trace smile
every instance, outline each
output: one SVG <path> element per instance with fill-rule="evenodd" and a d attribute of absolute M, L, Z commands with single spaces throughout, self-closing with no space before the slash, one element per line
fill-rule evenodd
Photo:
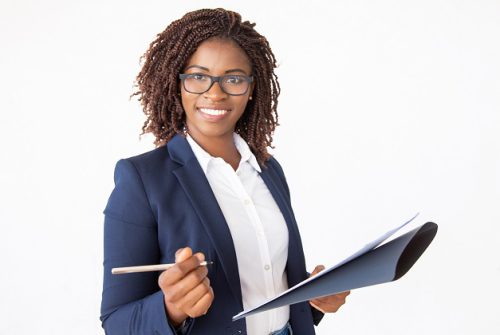
<path fill-rule="evenodd" d="M 230 111 L 229 110 L 219 109 L 213 109 L 203 108 L 199 108 L 199 111 L 205 114 L 207 114 L 213 116 L 221 116 L 226 114 Z"/>

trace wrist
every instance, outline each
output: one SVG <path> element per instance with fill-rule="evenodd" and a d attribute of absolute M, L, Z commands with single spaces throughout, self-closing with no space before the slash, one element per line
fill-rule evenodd
<path fill-rule="evenodd" d="M 174 328 L 180 328 L 188 317 L 188 315 L 172 306 L 169 306 L 165 301 L 165 305 L 167 312 L 168 319 L 171 324 Z"/>
<path fill-rule="evenodd" d="M 183 321 L 178 325 L 173 325 L 176 330 L 177 331 L 178 331 L 184 327 L 185 327 L 187 320 L 186 318 L 184 321 Z"/>
<path fill-rule="evenodd" d="M 189 317 L 183 321 L 181 325 L 177 327 L 173 327 L 176 335 L 187 335 L 192 327 L 192 325 L 194 321 L 191 317 Z"/>

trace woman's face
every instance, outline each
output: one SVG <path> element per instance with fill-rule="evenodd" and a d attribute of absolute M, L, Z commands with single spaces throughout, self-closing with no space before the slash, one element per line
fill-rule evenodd
<path fill-rule="evenodd" d="M 253 84 L 244 95 L 229 95 L 223 91 L 216 81 L 207 92 L 199 94 L 187 92 L 180 82 L 182 103 L 186 116 L 187 127 L 190 134 L 198 143 L 217 139 L 231 139 L 237 122 L 243 113 L 253 89 Z M 188 74 L 203 74 L 212 76 L 235 75 L 251 76 L 251 66 L 246 54 L 234 41 L 217 38 L 213 38 L 202 42 L 194 53 L 188 60 L 183 73 Z"/>

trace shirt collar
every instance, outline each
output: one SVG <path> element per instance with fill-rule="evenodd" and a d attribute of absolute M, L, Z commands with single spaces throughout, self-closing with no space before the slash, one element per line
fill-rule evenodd
<path fill-rule="evenodd" d="M 251 151 L 248 145 L 244 139 L 237 133 L 233 133 L 233 140 L 237 149 L 241 156 L 241 158 L 238 169 L 243 164 L 247 162 L 256 170 L 260 173 L 261 169 L 254 154 Z M 188 133 L 186 137 L 191 148 L 201 167 L 205 174 L 207 173 L 208 167 L 211 160 L 216 158 L 207 153 Z"/>
<path fill-rule="evenodd" d="M 239 165 L 240 167 L 243 163 L 247 162 L 256 170 L 260 173 L 261 169 L 254 154 L 253 154 L 245 140 L 238 134 L 237 133 L 233 133 L 233 138 L 235 145 L 241 156 L 241 160 Z"/>

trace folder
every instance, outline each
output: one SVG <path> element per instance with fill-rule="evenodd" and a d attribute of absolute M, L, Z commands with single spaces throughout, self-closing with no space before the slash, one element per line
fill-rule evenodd
<path fill-rule="evenodd" d="M 259 305 L 241 312 L 233 317 L 233 321 L 264 311 L 313 299 L 363 287 L 395 281 L 406 274 L 432 242 L 437 232 L 438 226 L 432 222 L 428 222 L 384 244 L 379 245 L 385 240 L 414 219 L 418 214 L 407 222 L 381 236 L 341 262 L 305 280 L 275 297 Z"/>

